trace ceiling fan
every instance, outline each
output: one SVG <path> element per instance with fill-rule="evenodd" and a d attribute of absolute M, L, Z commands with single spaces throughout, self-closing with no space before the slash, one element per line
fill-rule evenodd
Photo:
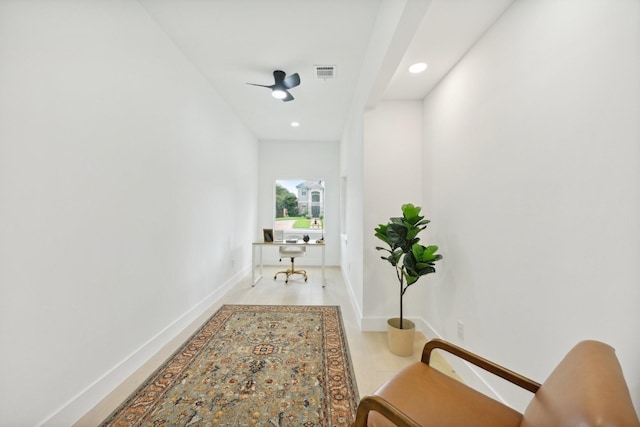
<path fill-rule="evenodd" d="M 285 72 L 280 70 L 276 70 L 273 72 L 274 80 L 274 85 L 265 85 L 250 83 L 246 84 L 269 88 L 272 90 L 272 96 L 285 102 L 294 100 L 294 97 L 290 94 L 288 90 L 300 85 L 300 77 L 297 72 L 287 77 Z"/>

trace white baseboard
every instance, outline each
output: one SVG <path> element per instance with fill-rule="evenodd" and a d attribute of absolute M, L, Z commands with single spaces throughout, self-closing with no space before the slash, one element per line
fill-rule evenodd
<path fill-rule="evenodd" d="M 237 273 L 197 304 L 122 361 L 107 372 L 38 425 L 46 427 L 71 426 L 90 410 L 94 407 L 152 357 L 214 304 L 230 289 L 250 273 L 250 267 L 247 267 Z"/>
<path fill-rule="evenodd" d="M 341 267 L 342 277 L 353 309 L 355 314 L 355 318 L 359 329 L 362 330 L 362 311 L 357 299 L 354 293 L 353 294 L 353 289 L 351 285 L 346 271 L 342 265 Z"/>

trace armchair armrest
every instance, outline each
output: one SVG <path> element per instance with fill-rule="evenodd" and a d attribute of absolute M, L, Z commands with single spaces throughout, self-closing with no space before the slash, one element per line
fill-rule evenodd
<path fill-rule="evenodd" d="M 424 345 L 421 361 L 429 365 L 431 353 L 435 349 L 440 349 L 456 356 L 485 370 L 535 394 L 540 387 L 540 384 L 530 379 L 508 369 L 492 362 L 466 350 L 453 344 L 440 339 L 432 339 Z"/>
<path fill-rule="evenodd" d="M 360 400 L 357 410 L 356 420 L 352 425 L 352 427 L 367 427 L 368 415 L 370 411 L 376 411 L 382 415 L 397 426 L 404 427 L 421 427 L 421 426 L 394 406 L 389 402 L 383 398 L 375 395 L 369 395 Z"/>

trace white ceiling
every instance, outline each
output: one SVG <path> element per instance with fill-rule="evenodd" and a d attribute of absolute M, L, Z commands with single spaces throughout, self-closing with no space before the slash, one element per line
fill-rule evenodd
<path fill-rule="evenodd" d="M 382 88 L 382 99 L 422 99 L 453 66 L 508 6 L 513 0 L 209 0 L 139 0 L 151 17 L 237 113 L 260 140 L 293 140 L 336 141 L 340 139 L 343 125 L 360 79 L 371 75 Z M 246 83 L 273 84 L 272 71 L 280 69 L 288 74 L 299 73 L 302 83 L 290 92 L 296 99 L 286 103 L 271 97 L 269 89 L 247 85 Z M 377 69 L 362 69 L 372 51 L 384 46 L 389 44 L 384 61 Z M 336 65 L 336 79 L 320 80 L 315 77 L 315 65 Z M 412 62 L 427 61 L 430 67 L 422 75 L 410 75 L 406 70 Z M 389 6 L 396 7 L 404 1 L 406 17 L 393 17 Z M 391 34 L 379 31 L 387 23 L 396 27 Z M 289 126 L 293 120 L 301 125 L 295 129 Z M 425 16 L 411 16 L 417 10 Z M 381 34 L 389 40 L 380 40 Z"/>

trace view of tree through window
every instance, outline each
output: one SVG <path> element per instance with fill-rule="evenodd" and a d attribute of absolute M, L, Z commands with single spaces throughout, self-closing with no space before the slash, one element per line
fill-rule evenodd
<path fill-rule="evenodd" d="M 274 229 L 281 230 L 285 239 L 289 236 L 296 235 L 309 235 L 311 240 L 316 240 L 324 237 L 324 214 L 325 210 L 324 203 L 324 180 L 303 180 L 276 180 L 275 187 L 275 206 Z"/>

